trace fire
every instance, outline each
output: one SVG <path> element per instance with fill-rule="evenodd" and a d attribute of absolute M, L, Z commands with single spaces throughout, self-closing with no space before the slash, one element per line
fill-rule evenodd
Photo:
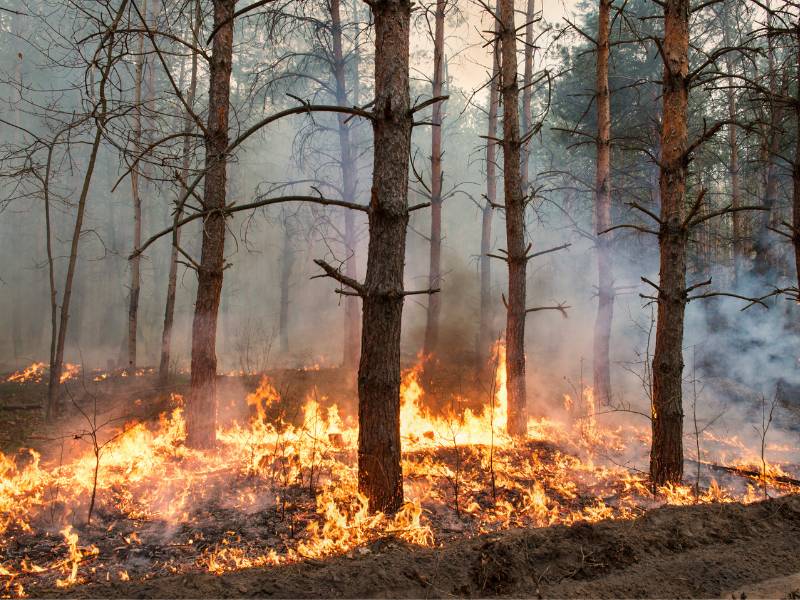
<path fill-rule="evenodd" d="M 30 365 L 19 371 L 18 371 L 7 377 L 6 382 L 13 383 L 39 382 L 47 368 L 46 364 L 42 362 L 35 362 Z"/>
<path fill-rule="evenodd" d="M 78 545 L 79 537 L 76 533 L 72 532 L 72 525 L 67 525 L 61 532 L 64 537 L 68 547 L 69 556 L 68 559 L 62 562 L 62 569 L 67 576 L 63 579 L 56 579 L 56 585 L 59 587 L 68 587 L 78 582 L 78 568 L 81 562 L 87 557 L 99 554 L 99 550 L 95 546 L 91 546 L 88 550 L 81 550 Z"/>
<path fill-rule="evenodd" d="M 81 369 L 80 365 L 69 363 L 64 363 L 62 371 L 60 378 L 60 383 L 64 383 L 67 381 L 77 377 L 80 373 Z"/>
<path fill-rule="evenodd" d="M 493 349 L 492 363 L 495 367 L 493 392 L 488 403 L 484 405 L 481 412 L 476 414 L 469 408 L 465 409 L 461 415 L 450 415 L 446 418 L 433 416 L 424 406 L 424 391 L 419 381 L 423 366 L 422 361 L 405 372 L 401 385 L 401 433 L 406 449 L 417 449 L 439 447 L 445 444 L 458 446 L 466 444 L 501 445 L 509 444 L 512 440 L 506 435 L 507 406 L 505 356 L 505 346 L 498 342 Z"/>
<path fill-rule="evenodd" d="M 173 573 L 199 568 L 215 573 L 260 566 L 277 565 L 336 554 L 367 553 L 375 540 L 389 536 L 424 547 L 439 543 L 454 531 L 470 535 L 511 527 L 545 526 L 606 519 L 631 519 L 658 503 L 753 501 L 761 497 L 758 480 L 739 494 L 712 482 L 703 488 L 687 485 L 664 488 L 654 497 L 643 475 L 623 467 L 630 455 L 647 453 L 648 431 L 631 425 L 607 426 L 599 421 L 592 392 L 588 387 L 565 399 L 564 421 L 541 417 L 528 420 L 528 440 L 513 440 L 505 433 L 507 406 L 504 346 L 497 344 L 493 360 L 494 381 L 481 407 L 460 409 L 468 400 L 454 397 L 444 410 L 434 411 L 422 383 L 422 363 L 403 373 L 401 389 L 401 429 L 406 502 L 394 516 L 370 512 L 367 499 L 358 492 L 356 467 L 357 425 L 348 412 L 314 390 L 300 406 L 286 402 L 266 375 L 245 399 L 251 417 L 218 429 L 218 448 L 205 452 L 186 447 L 182 397 L 173 394 L 171 410 L 161 415 L 157 423 L 134 422 L 102 433 L 100 457 L 78 439 L 57 459 L 45 459 L 32 449 L 12 457 L 0 453 L 0 549 L 16 538 L 37 539 L 57 523 L 66 542 L 50 562 L 10 559 L 0 561 L 0 579 L 4 580 L 6 593 L 24 594 L 23 584 L 72 586 L 97 576 L 124 580 L 152 576 L 113 559 L 111 554 L 122 541 L 130 549 L 157 542 L 183 554 L 160 562 L 162 572 Z M 271 538 L 264 541 L 245 526 L 216 534 L 205 529 L 202 523 L 218 521 L 214 511 L 247 516 L 244 522 L 268 519 Z M 99 523 L 115 533 L 101 536 L 72 526 L 86 521 L 89 501 L 93 494 L 98 498 L 92 527 Z M 793 489 L 774 479 L 784 472 L 779 465 L 767 462 L 766 481 L 776 494 Z M 89 570 L 84 565 L 101 552 L 97 547 L 110 537 L 117 541 L 102 550 L 103 562 Z M 738 453 L 737 440 L 726 447 Z"/>
<path fill-rule="evenodd" d="M 3 381 L 7 383 L 42 383 L 45 373 L 49 371 L 49 364 L 42 362 L 34 362 L 28 366 L 7 376 Z M 156 369 L 149 367 L 144 367 L 131 371 L 124 369 L 120 369 L 109 371 L 93 370 L 91 374 L 91 381 L 98 383 L 116 377 L 124 378 L 132 376 L 140 377 L 154 374 Z M 61 384 L 79 377 L 83 372 L 83 365 L 72 363 L 64 362 L 60 379 Z"/>
<path fill-rule="evenodd" d="M 49 369 L 48 365 L 43 362 L 35 362 L 21 370 L 15 372 L 6 378 L 6 383 L 38 383 L 42 381 L 44 373 Z M 64 363 L 59 383 L 63 383 L 78 376 L 81 371 L 80 365 L 69 363 Z"/>

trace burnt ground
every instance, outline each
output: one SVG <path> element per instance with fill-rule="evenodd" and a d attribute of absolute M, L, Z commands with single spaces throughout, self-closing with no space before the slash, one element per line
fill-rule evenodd
<path fill-rule="evenodd" d="M 508 531 L 456 542 L 434 549 L 416 549 L 396 540 L 384 539 L 344 556 L 321 561 L 311 560 L 289 566 L 251 569 L 219 575 L 202 573 L 138 581 L 104 583 L 66 589 L 32 590 L 33 594 L 48 597 L 165 598 L 240 597 L 354 598 L 359 597 L 486 597 L 509 596 L 542 597 L 732 597 L 740 597 L 741 590 L 752 590 L 748 597 L 800 598 L 800 496 L 794 495 L 749 505 L 719 504 L 654 509 L 638 520 Z"/>

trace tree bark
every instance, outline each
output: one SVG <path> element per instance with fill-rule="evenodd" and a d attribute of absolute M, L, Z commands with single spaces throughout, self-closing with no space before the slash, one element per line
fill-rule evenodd
<path fill-rule="evenodd" d="M 594 331 L 593 366 L 593 381 L 595 398 L 604 404 L 610 403 L 612 394 L 610 368 L 610 341 L 615 297 L 613 267 L 613 258 L 611 250 L 612 233 L 601 233 L 611 228 L 611 128 L 610 95 L 608 76 L 610 47 L 609 36 L 611 0 L 600 0 L 598 18 L 596 81 L 597 120 L 598 126 L 596 147 L 597 155 L 595 186 L 595 229 L 597 237 L 598 287 L 598 306 Z"/>
<path fill-rule="evenodd" d="M 128 316 L 128 342 L 127 346 L 128 356 L 128 370 L 135 370 L 137 363 L 137 339 L 138 311 L 140 292 L 140 255 L 136 254 L 130 261 L 130 282 Z M 142 90 L 144 63 L 144 32 L 140 32 L 139 36 L 134 81 L 134 148 L 137 156 L 141 150 L 142 144 Z M 139 187 L 139 168 L 137 166 L 131 170 L 131 193 L 134 212 L 133 235 L 133 245 L 134 249 L 138 248 L 142 241 L 142 205 Z M 143 14 L 147 14 L 147 0 L 143 0 L 142 7 Z"/>
<path fill-rule="evenodd" d="M 686 192 L 688 99 L 689 0 L 667 0 L 664 6 L 664 41 L 663 106 L 659 187 L 661 196 L 660 269 L 656 338 L 653 362 L 652 442 L 650 468 L 650 476 L 654 486 L 680 482 L 683 474 L 683 421 L 682 390 L 684 315 L 687 301 L 686 282 L 686 261 L 688 233 L 683 224 Z"/>
<path fill-rule="evenodd" d="M 495 334 L 492 329 L 493 304 L 491 294 L 491 258 L 489 254 L 492 243 L 492 225 L 494 210 L 497 203 L 497 127 L 499 104 L 499 87 L 500 51 L 499 40 L 494 43 L 493 54 L 492 78 L 489 89 L 488 124 L 486 151 L 486 169 L 487 185 L 486 202 L 482 210 L 481 242 L 479 263 L 480 269 L 480 310 L 477 355 L 479 368 L 485 368 Z M 495 36 L 500 35 L 499 23 L 495 20 Z"/>
<path fill-rule="evenodd" d="M 216 394 L 216 332 L 223 278 L 225 233 L 225 217 L 222 211 L 226 206 L 228 126 L 233 37 L 233 16 L 236 0 L 213 0 L 215 33 L 213 43 L 209 79 L 209 100 L 207 128 L 203 209 L 210 212 L 203 217 L 202 251 L 198 274 L 198 284 L 192 333 L 191 372 L 191 387 L 186 409 L 187 446 L 205 448 L 215 445 L 217 403 Z"/>
<path fill-rule="evenodd" d="M 409 0 L 377 0 L 370 4 L 374 17 L 375 37 L 374 80 L 375 102 L 373 126 L 374 142 L 374 171 L 369 212 L 369 240 L 366 275 L 363 290 L 363 316 L 361 356 L 358 377 L 359 401 L 359 436 L 358 451 L 359 489 L 369 500 L 370 509 L 374 511 L 394 511 L 402 505 L 403 497 L 399 411 L 400 407 L 400 345 L 403 298 L 403 280 L 408 212 L 408 175 L 412 122 L 409 87 L 409 42 L 411 6 Z"/>
<path fill-rule="evenodd" d="M 347 91 L 347 62 L 344 55 L 340 0 L 330 0 L 333 58 L 334 74 L 336 90 L 336 98 L 338 106 L 349 106 Z M 351 143 L 350 121 L 347 114 L 337 114 L 340 152 L 340 164 L 343 198 L 352 202 L 356 201 L 357 183 L 356 162 Z M 358 298 L 348 295 L 344 300 L 344 324 L 343 367 L 348 370 L 355 370 L 357 366 L 359 347 L 359 326 L 360 308 Z M 345 274 L 352 279 L 357 279 L 355 216 L 352 211 L 346 209 L 344 214 L 345 226 Z M 354 77 L 358 78 L 357 66 Z"/>
<path fill-rule="evenodd" d="M 501 92 L 503 108 L 504 201 L 506 220 L 507 258 L 509 280 L 508 284 L 506 338 L 506 359 L 508 402 L 507 430 L 510 435 L 519 436 L 526 434 L 527 425 L 524 339 L 525 335 L 526 301 L 526 288 L 525 201 L 522 188 L 520 164 L 521 152 L 519 116 L 519 97 L 514 4 L 513 0 L 498 0 L 501 52 Z"/>
<path fill-rule="evenodd" d="M 441 282 L 442 214 L 442 190 L 443 182 L 442 159 L 442 142 L 443 102 L 436 102 L 432 107 L 431 134 L 431 218 L 428 285 L 429 289 L 439 289 Z M 432 85 L 432 98 L 442 96 L 444 72 L 444 25 L 447 0 L 436 0 L 434 40 L 434 63 Z M 428 295 L 427 316 L 423 350 L 425 356 L 434 353 L 438 344 L 441 307 L 440 293 Z"/>
<path fill-rule="evenodd" d="M 161 386 L 166 386 L 169 381 L 172 337 L 177 285 L 178 251 L 180 243 L 180 228 L 176 227 L 173 233 L 173 238 L 170 252 L 167 290 L 161 344 L 161 348 L 159 368 L 159 381 Z M 188 111 L 184 111 L 184 125 L 183 156 L 181 182 L 179 198 L 181 198 L 188 184 L 190 165 L 191 138 L 189 137 L 195 129 L 193 120 Z M 193 109 L 196 95 L 198 68 L 198 56 L 196 52 L 192 54 L 190 82 L 187 97 L 187 106 Z M 191 27 L 195 39 L 199 39 L 199 30 L 202 19 L 200 0 L 196 0 L 194 5 L 195 11 Z M 175 220 L 179 220 L 183 213 L 183 208 L 180 204 L 176 210 Z"/>

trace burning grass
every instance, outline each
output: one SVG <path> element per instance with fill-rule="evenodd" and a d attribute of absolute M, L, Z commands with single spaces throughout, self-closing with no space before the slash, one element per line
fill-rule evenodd
<path fill-rule="evenodd" d="M 39 589 L 105 580 L 143 579 L 201 569 L 215 574 L 256 566 L 277 565 L 341 554 L 369 552 L 369 544 L 387 536 L 420 546 L 433 546 L 448 540 L 516 526 L 535 527 L 637 517 L 648 508 L 665 503 L 752 501 L 761 497 L 763 482 L 773 495 L 797 489 L 773 477 L 786 472 L 780 465 L 768 465 L 765 480 L 746 485 L 728 472 L 728 486 L 706 479 L 701 487 L 682 486 L 650 492 L 643 474 L 622 466 L 648 450 L 648 430 L 628 424 L 613 427 L 598 423 L 590 389 L 565 401 L 568 420 L 531 419 L 526 440 L 511 440 L 505 435 L 506 401 L 503 348 L 498 346 L 494 386 L 480 410 L 452 408 L 432 415 L 422 386 L 420 365 L 404 373 L 401 414 L 406 503 L 396 515 L 370 514 L 366 500 L 356 491 L 356 429 L 351 419 L 343 417 L 338 406 L 317 395 L 310 396 L 297 414 L 289 414 L 271 380 L 265 377 L 246 399 L 251 418 L 219 429 L 216 450 L 199 451 L 186 448 L 181 396 L 172 395 L 172 407 L 155 422 L 131 422 L 100 439 L 88 431 L 77 432 L 73 441 L 93 439 L 89 448 L 45 461 L 33 449 L 0 456 L 0 576 L 5 594 L 21 596 Z M 714 444 L 739 458 L 742 470 L 763 474 L 760 464 L 738 440 L 715 439 L 709 434 L 703 444 Z"/>

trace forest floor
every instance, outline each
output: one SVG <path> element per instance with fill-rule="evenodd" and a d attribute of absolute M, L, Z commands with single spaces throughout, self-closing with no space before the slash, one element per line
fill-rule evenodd
<path fill-rule="evenodd" d="M 800 496 L 793 495 L 749 505 L 729 504 L 658 508 L 638 519 L 509 531 L 456 541 L 434 549 L 419 549 L 386 537 L 349 555 L 279 567 L 257 568 L 218 575 L 204 573 L 158 578 L 146 581 L 112 582 L 67 589 L 37 590 L 36 595 L 47 597 L 162 598 L 240 597 L 345 598 L 373 597 L 382 598 L 490 597 L 495 596 L 583 598 L 644 597 L 733 597 L 800 598 Z"/>
<path fill-rule="evenodd" d="M 58 589 L 49 573 L 39 581 L 26 581 L 26 592 L 33 597 L 178 598 L 241 597 L 516 597 L 743 597 L 800 598 L 800 495 L 794 494 L 751 504 L 722 503 L 642 509 L 637 518 L 479 533 L 461 529 L 437 530 L 435 547 L 420 547 L 386 535 L 339 555 L 278 566 L 249 568 L 216 574 L 195 566 L 185 543 L 161 547 L 147 538 L 160 539 L 159 522 L 143 523 L 125 520 L 118 513 L 99 511 L 93 527 L 78 527 L 82 543 L 92 542 L 100 548 L 95 568 L 78 585 Z M 44 398 L 45 382 L 21 385 L 0 382 L 0 450 L 10 456 L 25 446 L 37 449 L 45 460 L 57 460 L 67 447 L 87 444 L 75 434 L 86 429 L 89 418 L 100 424 L 100 443 L 128 421 L 152 422 L 171 407 L 170 394 L 158 388 L 153 374 L 137 377 L 111 377 L 97 381 L 88 373 L 67 383 L 69 416 L 62 418 L 57 428 L 46 426 L 39 409 Z M 341 405 L 346 413 L 354 411 L 355 381 L 338 369 L 273 371 L 270 376 L 285 405 L 299 404 L 316 389 L 324 390 L 327 401 Z M 271 526 L 267 513 L 237 514 L 217 508 L 209 513 L 212 522 L 204 531 L 207 544 L 224 542 L 229 529 L 239 529 L 243 538 L 253 529 L 252 546 L 263 549 L 276 542 L 263 531 Z M 3 549 L 29 557 L 37 564 L 49 564 L 55 552 L 64 553 L 60 534 L 44 531 L 26 538 L 23 531 Z M 225 419 L 241 419 L 250 409 L 242 399 L 258 385 L 258 377 L 220 377 L 220 414 Z M 483 387 L 452 371 L 438 385 L 455 390 L 477 405 L 486 400 Z M 131 581 L 101 577 L 101 560 L 110 569 L 116 556 L 131 572 Z M 139 556 L 119 541 L 128 530 L 139 531 L 144 541 Z M 187 568 L 174 575 L 146 566 L 159 561 L 169 565 L 165 552 Z M 181 375 L 169 388 L 176 393 L 185 393 L 189 380 Z M 314 511 L 312 496 L 297 505 L 299 517 Z M 531 442 L 530 448 L 548 456 L 547 444 Z"/>

